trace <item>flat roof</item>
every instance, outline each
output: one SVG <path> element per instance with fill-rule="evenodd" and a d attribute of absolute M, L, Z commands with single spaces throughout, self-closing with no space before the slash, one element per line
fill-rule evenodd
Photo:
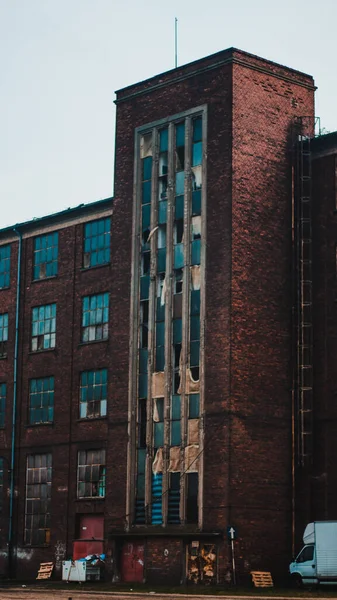
<path fill-rule="evenodd" d="M 215 68 L 223 64 L 230 63 L 238 63 L 254 69 L 265 71 L 272 75 L 286 79 L 286 73 L 290 78 L 307 87 L 314 87 L 314 81 L 312 76 L 301 71 L 297 70 L 233 47 L 226 49 L 166 71 L 143 80 L 126 86 L 115 91 L 117 98 L 116 103 L 123 101 L 131 96 L 150 91 L 153 88 L 167 84 L 177 79 L 183 79 L 187 76 L 192 76 L 206 69 Z"/>
<path fill-rule="evenodd" d="M 40 226 L 41 225 L 46 225 L 61 221 L 66 221 L 83 213 L 93 213 L 97 211 L 106 209 L 110 204 L 112 209 L 113 197 L 108 198 L 68 208 L 59 212 L 32 219 L 24 222 L 17 223 L 7 227 L 0 229 L 0 236 L 13 231 L 13 229 L 19 229 L 23 232 Z"/>

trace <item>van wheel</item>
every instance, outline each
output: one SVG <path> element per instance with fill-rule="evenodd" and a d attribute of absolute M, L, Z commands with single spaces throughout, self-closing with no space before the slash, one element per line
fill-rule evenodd
<path fill-rule="evenodd" d="M 291 576 L 292 586 L 297 589 L 301 589 L 303 586 L 303 582 L 302 577 L 298 574 L 294 574 Z"/>

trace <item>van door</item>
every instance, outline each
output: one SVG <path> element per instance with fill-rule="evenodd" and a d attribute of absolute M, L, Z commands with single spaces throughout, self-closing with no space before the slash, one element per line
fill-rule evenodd
<path fill-rule="evenodd" d="M 317 581 L 316 574 L 317 576 L 315 553 L 315 548 L 314 544 L 304 546 L 304 547 L 301 551 L 297 557 L 295 561 L 297 565 L 297 571 L 301 576 L 304 584 L 314 583 Z"/>

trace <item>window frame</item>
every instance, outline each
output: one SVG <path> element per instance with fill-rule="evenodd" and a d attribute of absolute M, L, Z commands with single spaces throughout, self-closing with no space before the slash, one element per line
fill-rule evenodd
<path fill-rule="evenodd" d="M 6 358 L 7 356 L 7 348 L 8 336 L 9 320 L 9 316 L 8 312 L 5 312 L 0 314 L 0 359 L 2 358 Z"/>
<path fill-rule="evenodd" d="M 33 454 L 28 454 L 26 458 L 26 473 L 25 496 L 24 529 L 24 542 L 25 546 L 45 547 L 50 545 L 51 515 L 52 477 L 52 453 L 35 453 Z M 40 532 L 45 531 L 45 539 L 43 543 L 33 538 L 35 532 Z M 34 516 L 40 526 L 33 528 Z M 44 516 L 45 527 L 40 527 L 41 520 Z M 46 493 L 42 495 L 42 485 L 46 487 Z M 34 513 L 34 501 L 39 510 Z M 45 503 L 46 511 L 41 511 L 41 506 Z M 31 527 L 26 526 L 31 518 Z M 29 501 L 31 504 L 30 512 L 28 512 Z M 39 485 L 39 495 L 35 495 Z M 27 536 L 28 532 L 31 532 L 28 541 Z M 40 462 L 40 466 L 36 465 Z M 28 463 L 35 463 L 31 465 Z"/>
<path fill-rule="evenodd" d="M 53 350 L 56 346 L 57 309 L 57 305 L 56 302 L 53 303 L 31 307 L 31 352 L 39 352 Z M 47 321 L 51 323 L 50 327 L 50 331 L 45 331 Z M 40 323 L 44 323 L 43 332 L 40 334 Z M 46 309 L 50 309 L 50 316 L 45 317 Z M 43 308 L 44 312 L 44 317 L 40 319 L 40 312 Z M 34 320 L 34 311 L 38 311 L 38 318 Z M 45 336 L 49 336 L 50 341 L 50 345 L 45 345 L 46 340 L 49 339 Z M 34 336 L 34 327 L 36 323 L 37 331 Z M 41 340 L 43 343 L 43 347 L 41 347 Z M 53 326 L 53 320 L 54 322 L 54 329 Z M 35 339 L 36 341 L 36 348 L 35 345 Z"/>
<path fill-rule="evenodd" d="M 108 368 L 101 368 L 99 369 L 95 369 L 83 371 L 80 373 L 79 396 L 79 418 L 82 420 L 89 420 L 99 418 L 105 418 L 107 415 L 108 387 Z M 99 402 L 99 414 L 96 414 L 97 411 L 93 410 L 93 414 L 88 415 L 88 408 L 90 403 L 94 405 Z M 95 388 L 99 388 L 99 398 L 95 398 Z M 82 405 L 86 410 L 86 415 L 81 414 Z M 88 382 L 91 374 L 93 378 L 93 383 Z M 92 399 L 84 398 L 85 395 L 92 395 Z M 96 376 L 99 376 L 100 380 L 96 385 Z M 105 374 L 105 382 L 102 381 Z M 105 402 L 105 415 L 104 412 L 104 404 Z M 105 397 L 104 394 L 104 387 L 105 389 Z M 89 390 L 93 390 L 90 393 Z"/>
<path fill-rule="evenodd" d="M 5 244 L 0 246 L 0 290 L 7 289 L 10 287 L 10 281 L 11 259 L 11 244 Z M 5 252 L 8 248 L 8 256 L 2 256 Z M 3 276 L 3 285 L 1 285 L 1 280 Z M 6 265 L 8 267 L 6 270 Z M 2 269 L 3 266 L 3 271 Z"/>
<path fill-rule="evenodd" d="M 104 448 L 80 450 L 79 449 L 77 459 L 77 500 L 85 499 L 83 500 L 93 499 L 95 500 L 100 499 L 104 499 L 106 494 L 106 450 Z M 93 494 L 80 493 L 81 485 L 82 485 L 85 492 L 91 485 L 91 493 L 95 490 L 95 485 L 97 493 Z M 95 453 L 101 453 L 100 460 L 99 462 L 94 462 L 95 457 Z M 98 472 L 98 479 L 96 474 L 94 479 L 93 477 L 94 469 Z M 90 479 L 87 478 L 87 471 L 88 469 L 91 475 Z M 80 478 L 80 473 L 84 473 L 84 479 Z M 99 493 L 103 490 L 103 494 Z"/>
<path fill-rule="evenodd" d="M 33 241 L 33 250 L 32 273 L 32 281 L 38 281 L 57 277 L 58 273 L 58 262 L 59 240 L 59 231 L 53 231 L 35 237 Z M 48 255 L 48 250 L 52 249 L 52 254 L 54 255 L 53 248 L 56 248 L 56 258 L 53 256 L 51 260 L 47 260 L 47 255 L 45 261 L 36 262 L 36 257 L 44 252 Z M 45 271 L 44 275 L 35 276 L 35 269 L 40 268 L 44 265 L 44 269 Z M 51 274 L 47 274 L 47 269 L 49 265 L 56 265 L 55 271 Z M 52 242 L 55 242 L 55 235 L 56 237 L 56 243 L 52 243 L 51 245 L 48 245 L 48 238 L 53 237 Z M 40 247 L 36 248 L 38 244 Z"/>
<path fill-rule="evenodd" d="M 109 264 L 111 260 L 111 215 L 99 218 L 83 224 L 83 243 L 82 266 L 84 270 Z M 91 229 L 95 226 L 97 226 L 97 232 L 88 236 L 87 230 Z M 99 231 L 99 223 L 104 223 L 103 231 Z M 98 260 L 98 255 L 101 253 L 105 254 L 102 260 Z M 99 244 L 99 238 L 103 235 L 103 244 Z M 93 260 L 93 256 L 97 256 L 94 262 Z M 105 228 L 108 221 L 108 229 Z M 109 242 L 105 243 L 107 238 Z"/>
<path fill-rule="evenodd" d="M 55 384 L 55 380 L 54 376 L 47 376 L 43 377 L 30 379 L 29 384 L 29 395 L 28 418 L 29 425 L 36 425 L 53 424 L 54 420 L 54 404 Z M 37 413 L 40 411 L 42 415 L 45 410 L 48 416 L 49 417 L 49 411 L 51 411 L 51 418 L 44 420 L 32 420 L 33 411 Z M 33 400 L 33 396 L 40 400 L 40 404 L 37 406 L 32 406 Z M 45 394 L 47 395 L 48 403 L 45 407 L 43 404 Z M 33 383 L 35 384 L 36 390 L 32 391 Z M 44 390 L 44 384 L 48 384 L 48 388 Z M 42 390 L 37 389 L 41 383 L 42 385 Z M 52 383 L 52 388 L 50 387 Z"/>
<path fill-rule="evenodd" d="M 82 297 L 82 307 L 81 330 L 81 343 L 85 344 L 88 343 L 105 341 L 109 339 L 109 320 L 110 298 L 110 292 L 101 292 L 99 293 L 93 294 Z M 91 306 L 95 299 L 96 306 L 99 298 L 102 298 L 102 305 L 91 307 Z M 97 312 L 102 310 L 102 319 L 97 321 Z M 89 338 L 94 327 L 95 331 L 95 337 L 91 339 Z M 101 327 L 102 333 L 100 338 L 97 333 Z M 105 311 L 107 311 L 107 318 L 105 321 Z M 104 303 L 107 296 L 107 304 Z M 95 317 L 90 316 L 94 313 Z M 87 304 L 88 308 L 84 309 Z M 89 315 L 88 318 L 84 315 Z M 86 331 L 89 334 L 86 336 Z"/>

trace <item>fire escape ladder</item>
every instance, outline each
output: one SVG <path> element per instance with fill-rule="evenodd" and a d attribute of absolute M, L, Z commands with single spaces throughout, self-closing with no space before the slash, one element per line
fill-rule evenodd
<path fill-rule="evenodd" d="M 303 129 L 298 137 L 297 150 L 297 188 L 298 192 L 297 205 L 297 270 L 298 278 L 297 301 L 297 332 L 298 396 L 298 458 L 300 466 L 308 466 L 312 461 L 313 415 L 313 334 L 312 311 L 312 217 L 311 194 L 311 162 L 310 137 L 302 134 Z"/>

